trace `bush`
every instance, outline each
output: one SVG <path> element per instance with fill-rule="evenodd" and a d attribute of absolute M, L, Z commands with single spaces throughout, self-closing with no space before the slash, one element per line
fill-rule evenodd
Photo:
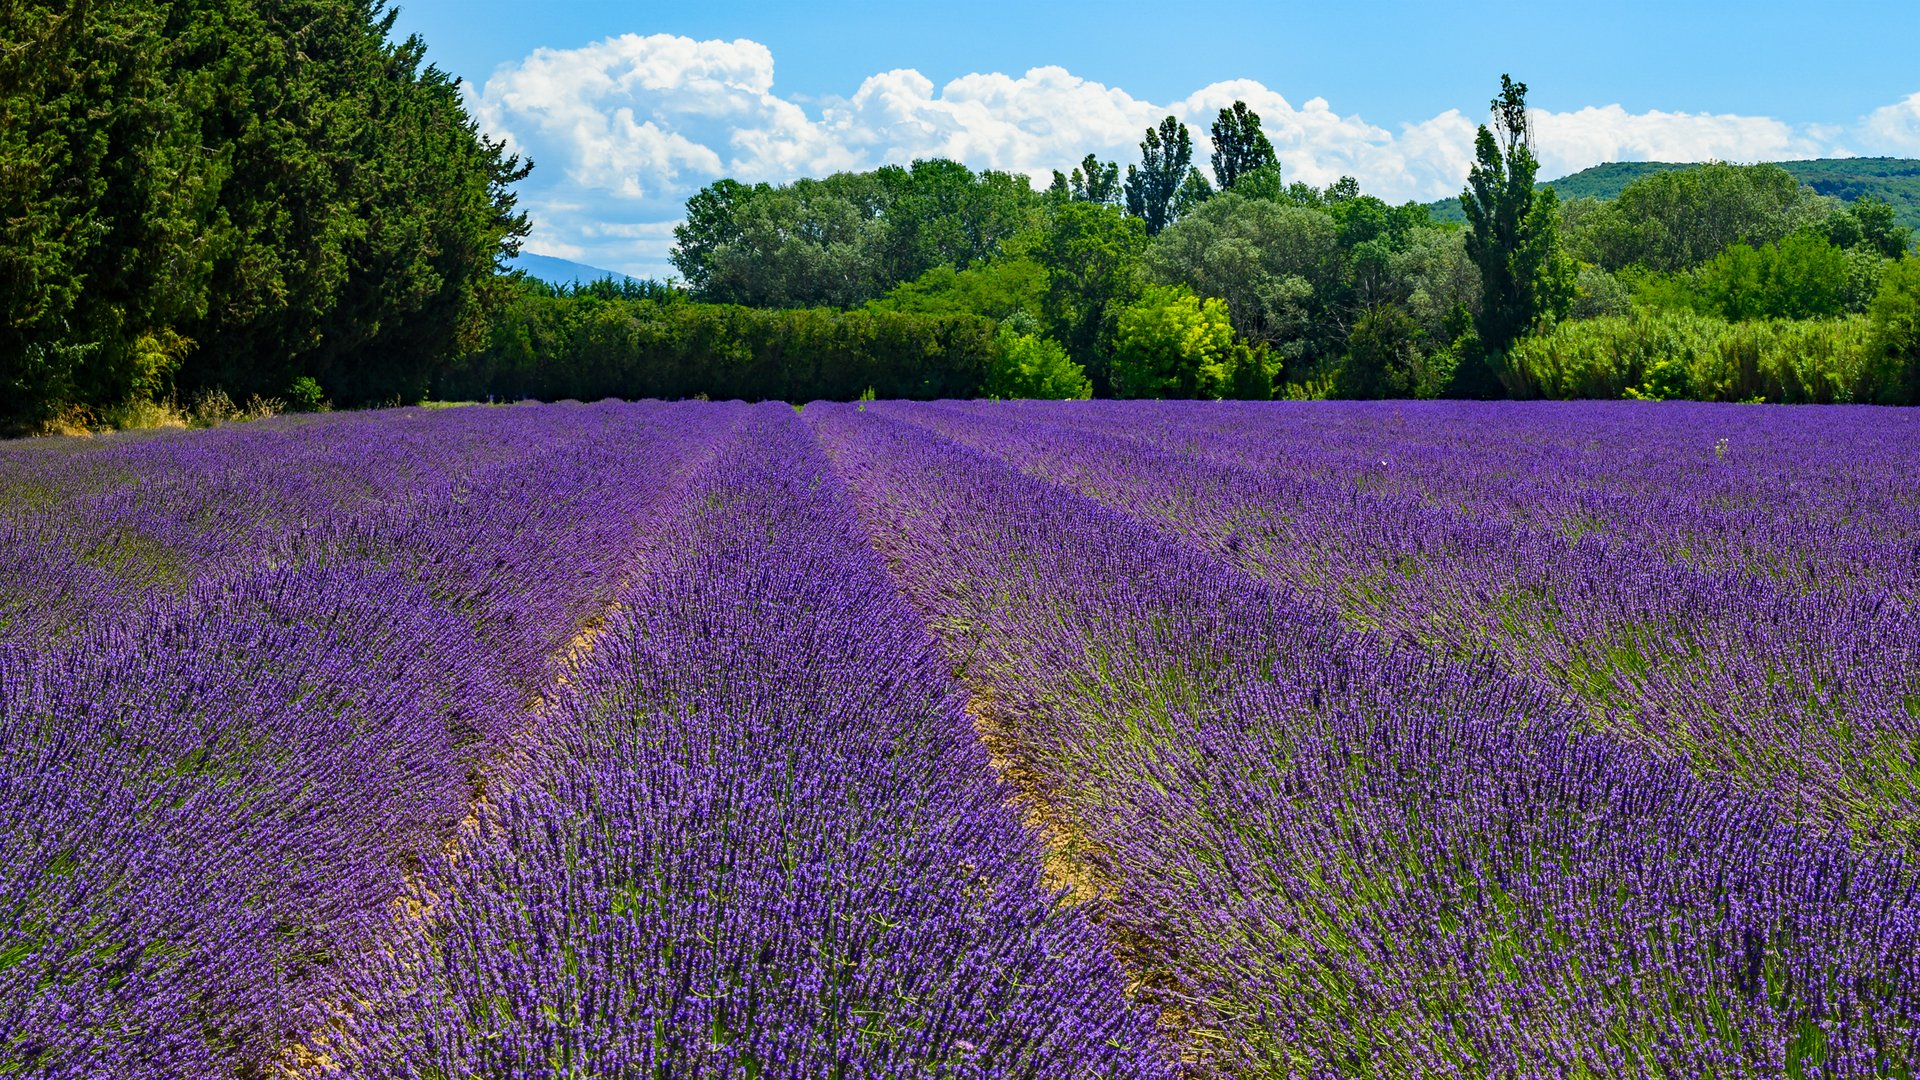
<path fill-rule="evenodd" d="M 999 354 L 990 368 L 985 389 L 988 395 L 999 398 L 1086 399 L 1091 397 L 1092 387 L 1083 367 L 1072 360 L 1058 343 L 1046 337 L 1003 328 L 999 337 Z"/>
<path fill-rule="evenodd" d="M 1561 323 L 1548 333 L 1518 342 L 1507 356 L 1505 373 L 1515 397 L 1602 398 L 1636 397 L 1796 403 L 1870 402 L 1884 400 L 1888 376 L 1874 361 L 1867 318 L 1855 316 L 1834 319 L 1731 322 L 1690 312 L 1642 312 L 1634 315 Z"/>
<path fill-rule="evenodd" d="M 1234 333 L 1225 301 L 1215 298 L 1202 299 L 1184 286 L 1146 286 L 1140 298 L 1122 310 L 1118 319 L 1111 375 L 1116 398 L 1220 398 L 1226 396 L 1232 385 L 1232 365 L 1236 358 Z"/>
<path fill-rule="evenodd" d="M 1355 323 L 1348 337 L 1348 355 L 1335 383 L 1342 398 L 1434 398 L 1446 389 L 1457 365 L 1450 349 L 1428 350 L 1425 333 L 1417 322 L 1398 304 L 1382 304 L 1365 311 Z"/>
<path fill-rule="evenodd" d="M 1920 258 L 1909 257 L 1887 265 L 1881 276 L 1879 288 L 1868 314 L 1871 339 L 1870 347 L 1881 390 L 1880 400 L 1885 403 L 1920 404 Z"/>
<path fill-rule="evenodd" d="M 289 408 L 295 411 L 304 412 L 321 411 L 326 404 L 325 393 L 318 381 L 309 376 L 300 376 L 293 381 L 286 394 L 286 401 Z"/>

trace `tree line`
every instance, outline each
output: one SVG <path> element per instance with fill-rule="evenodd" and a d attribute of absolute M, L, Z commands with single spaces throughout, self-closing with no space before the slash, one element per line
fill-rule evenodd
<path fill-rule="evenodd" d="M 528 231 L 511 190 L 529 167 L 480 134 L 463 106 L 457 80 L 426 62 L 419 38 L 394 42 L 384 0 L 17 0 L 0 6 L 0 409 L 0 427 L 26 428 L 68 409 L 105 410 L 133 400 L 219 388 L 237 395 L 299 396 L 312 385 L 345 404 L 417 399 L 452 362 L 479 347 L 505 282 L 496 269 Z"/>
<path fill-rule="evenodd" d="M 1038 190 L 1025 176 L 934 160 L 778 184 L 716 181 L 690 198 L 671 253 L 679 281 L 554 288 L 499 270 L 529 229 L 512 191 L 530 167 L 478 132 L 453 78 L 426 63 L 419 39 L 394 42 L 385 0 L 129 0 L 117 3 L 24 1 L 0 13 L 0 397 L 0 425 L 28 429 L 60 413 L 212 390 L 347 405 L 444 397 L 674 397 L 1031 396 L 1212 397 L 1621 395 L 1910 402 L 1920 399 L 1920 262 L 1887 203 L 1824 199 L 1776 166 L 1716 165 L 1644 176 L 1604 203 L 1536 189 L 1538 163 L 1524 85 L 1503 76 L 1459 199 L 1464 225 L 1440 221 L 1419 204 L 1389 205 L 1347 177 L 1322 189 L 1286 178 L 1257 112 L 1236 101 L 1210 123 L 1211 156 L 1197 162 L 1193 132 L 1172 115 L 1143 132 L 1137 163 L 1085 158 Z"/>
<path fill-rule="evenodd" d="M 1438 221 L 1420 204 L 1388 205 L 1347 177 L 1323 189 L 1286 180 L 1257 113 L 1237 101 L 1212 122 L 1210 170 L 1196 164 L 1193 134 L 1173 116 L 1144 132 L 1137 165 L 1088 157 L 1037 191 L 1023 177 L 936 160 L 776 185 L 718 181 L 691 198 L 671 256 L 684 284 L 673 303 L 821 312 L 815 318 L 981 319 L 989 352 L 976 393 L 1012 396 L 1224 397 L 1323 396 L 1688 396 L 1730 400 L 1911 402 L 1920 397 L 1920 342 L 1913 238 L 1884 201 L 1822 198 L 1776 165 L 1716 165 L 1644 176 L 1612 200 L 1568 199 L 1536 186 L 1538 163 L 1524 85 L 1504 76 L 1459 200 L 1464 225 Z M 527 351 L 514 337 L 515 363 L 564 370 L 604 344 L 565 329 L 584 318 L 577 306 L 658 334 L 664 306 L 529 288 L 511 319 L 551 345 Z"/>

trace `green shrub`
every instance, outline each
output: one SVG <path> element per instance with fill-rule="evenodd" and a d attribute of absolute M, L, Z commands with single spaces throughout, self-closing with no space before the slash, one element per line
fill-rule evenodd
<path fill-rule="evenodd" d="M 1142 291 L 1142 296 L 1119 312 L 1111 371 L 1115 396 L 1125 398 L 1222 398 L 1231 388 L 1235 338 L 1225 301 L 1215 298 L 1200 298 L 1185 286 L 1149 286 Z"/>
<path fill-rule="evenodd" d="M 1376 306 L 1361 314 L 1348 335 L 1348 355 L 1335 383 L 1342 398 L 1434 398 L 1446 390 L 1458 363 L 1450 348 L 1429 349 L 1424 330 L 1402 307 L 1391 303 Z"/>
<path fill-rule="evenodd" d="M 1083 367 L 1072 360 L 1058 343 L 1044 336 L 1017 332 L 1010 328 L 1003 328 L 999 337 L 999 354 L 990 368 L 985 388 L 988 395 L 999 398 L 1084 399 L 1091 397 L 1092 387 Z"/>
<path fill-rule="evenodd" d="M 1882 273 L 1878 290 L 1868 314 L 1873 362 L 1878 375 L 1879 400 L 1885 403 L 1920 404 L 1920 258 L 1908 257 L 1886 266 Z"/>
<path fill-rule="evenodd" d="M 323 389 L 316 379 L 304 375 L 295 379 L 286 392 L 286 403 L 291 410 L 302 412 L 321 411 L 326 404 L 326 397 Z"/>
<path fill-rule="evenodd" d="M 828 309 L 768 310 L 728 305 L 524 294 L 498 315 L 486 346 L 457 365 L 434 388 L 440 399 L 691 398 L 804 401 L 818 399 L 850 401 L 871 387 L 880 398 L 980 397 L 1000 350 L 997 323 L 981 316 Z"/>
<path fill-rule="evenodd" d="M 1868 319 L 1857 316 L 1829 319 L 1732 321 L 1692 313 L 1643 311 L 1634 315 L 1560 323 L 1551 332 L 1518 342 L 1506 358 L 1505 375 L 1515 396 L 1561 398 L 1692 398 L 1702 400 L 1822 403 L 1882 400 L 1886 376 L 1874 362 Z"/>

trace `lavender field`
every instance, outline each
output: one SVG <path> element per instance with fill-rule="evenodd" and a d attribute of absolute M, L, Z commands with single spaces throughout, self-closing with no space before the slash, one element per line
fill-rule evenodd
<path fill-rule="evenodd" d="M 1657 404 L 970 402 L 760 405 L 613 402 L 295 416 L 212 430 L 0 445 L 0 1077 L 979 1078 L 1914 1076 L 1920 1055 L 1920 417 L 1908 410 Z"/>

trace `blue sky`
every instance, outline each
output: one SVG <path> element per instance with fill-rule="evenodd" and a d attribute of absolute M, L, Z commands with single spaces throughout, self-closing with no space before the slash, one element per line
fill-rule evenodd
<path fill-rule="evenodd" d="M 671 228 L 687 195 L 721 175 L 773 181 L 936 154 L 1040 177 L 1091 150 L 1124 162 L 1136 156 L 1140 128 L 1171 111 L 1200 133 L 1219 106 L 1244 97 L 1264 116 L 1290 176 L 1322 184 L 1347 173 L 1387 199 L 1434 198 L 1458 189 L 1476 125 L 1502 71 L 1530 83 L 1548 173 L 1567 172 L 1609 159 L 1746 160 L 1846 154 L 1920 154 L 1920 3 L 1651 3 L 1629 0 L 1601 4 L 1217 3 L 1201 7 L 1112 0 L 1096 5 L 1055 2 L 734 4 L 555 2 L 535 9 L 521 0 L 416 0 L 402 5 L 397 32 L 422 34 L 433 62 L 468 79 L 475 116 L 539 163 L 522 196 L 536 223 L 528 248 L 634 273 L 665 275 Z"/>

